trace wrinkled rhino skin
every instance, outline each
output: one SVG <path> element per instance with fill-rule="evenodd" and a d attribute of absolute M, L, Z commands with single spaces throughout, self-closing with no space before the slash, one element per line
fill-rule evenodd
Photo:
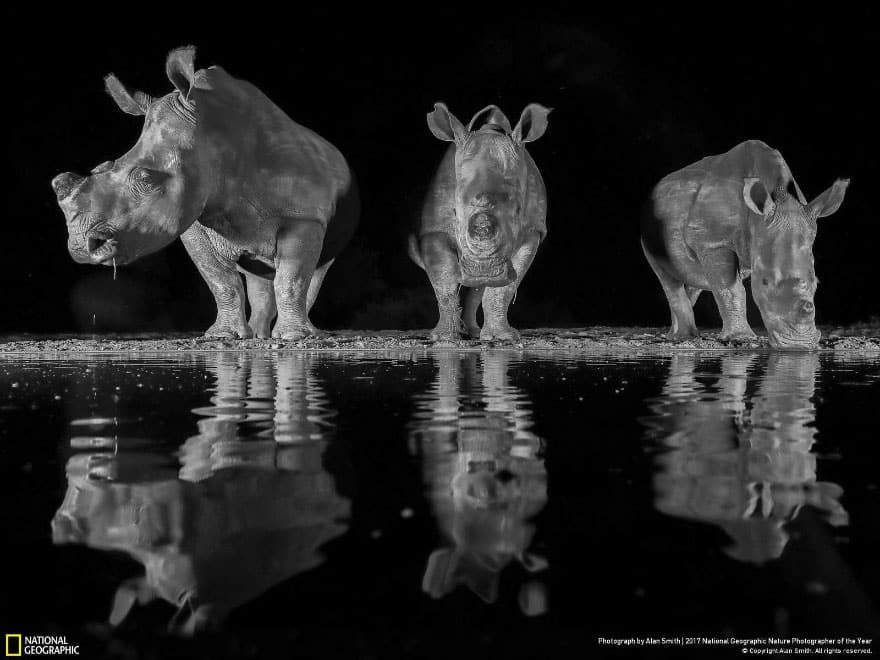
<path fill-rule="evenodd" d="M 702 290 L 711 290 L 723 320 L 722 339 L 731 341 L 746 340 L 756 337 L 746 320 L 746 297 L 743 281 L 750 276 L 752 293 L 774 348 L 815 349 L 821 336 L 815 325 L 814 295 L 817 285 L 812 250 L 819 218 L 833 214 L 842 203 L 849 180 L 840 180 L 808 204 L 780 152 L 757 140 L 750 140 L 721 155 L 709 156 L 662 179 L 655 188 L 642 218 L 641 239 L 643 250 L 667 297 L 672 315 L 671 339 L 679 340 L 697 336 L 692 307 Z"/>
<path fill-rule="evenodd" d="M 318 333 L 308 318 L 328 268 L 355 231 L 359 210 L 357 188 L 345 159 L 333 145 L 291 119 L 251 83 L 233 78 L 220 67 L 194 70 L 195 48 L 183 47 L 169 53 L 165 70 L 176 91 L 158 98 L 126 89 L 112 73 L 106 79 L 106 89 L 124 112 L 145 117 L 143 133 L 133 148 L 119 159 L 101 164 L 86 177 L 64 172 L 51 182 L 67 221 L 70 253 L 77 262 L 108 265 L 123 264 L 158 250 L 180 237 L 217 302 L 217 319 L 205 335 L 223 337 L 268 337 L 277 313 L 271 336 L 297 340 Z M 245 294 L 239 273 L 245 273 L 251 312 L 249 323 L 245 321 Z"/>
<path fill-rule="evenodd" d="M 546 129 L 549 110 L 537 104 L 527 105 L 514 129 L 500 109 L 491 105 L 478 112 L 466 127 L 440 102 L 427 117 L 430 130 L 439 140 L 451 142 L 429 188 L 418 229 L 409 238 L 410 257 L 427 273 L 437 299 L 440 320 L 430 336 L 435 341 L 457 341 L 463 328 L 471 337 L 487 341 L 519 341 L 519 334 L 507 321 L 507 310 L 546 233 L 546 190 L 538 168 L 524 146 L 542 136 Z M 463 324 L 459 296 L 459 287 L 466 287 Z M 484 311 L 484 326 L 480 329 L 475 316 L 481 303 Z"/>

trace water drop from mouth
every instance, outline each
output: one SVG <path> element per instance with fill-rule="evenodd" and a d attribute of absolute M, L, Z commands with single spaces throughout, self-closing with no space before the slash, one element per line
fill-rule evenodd
<path fill-rule="evenodd" d="M 117 269 L 115 257 L 112 259 L 113 267 L 113 280 L 116 281 Z"/>

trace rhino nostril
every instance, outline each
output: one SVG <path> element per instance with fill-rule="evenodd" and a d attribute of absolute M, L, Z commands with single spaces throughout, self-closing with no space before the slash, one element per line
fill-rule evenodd
<path fill-rule="evenodd" d="M 808 315 L 813 313 L 815 308 L 814 303 L 810 301 L 802 301 L 801 304 L 801 312 Z"/>

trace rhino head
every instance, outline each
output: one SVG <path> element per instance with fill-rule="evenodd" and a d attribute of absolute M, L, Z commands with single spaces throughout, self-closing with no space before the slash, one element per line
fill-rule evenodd
<path fill-rule="evenodd" d="M 816 236 L 818 219 L 835 213 L 843 201 L 849 180 L 838 180 L 828 189 L 810 203 L 786 191 L 785 186 L 780 185 L 771 193 L 758 178 L 746 178 L 743 193 L 746 205 L 755 215 L 750 218 L 751 242 L 751 288 L 772 345 L 777 348 L 792 348 L 813 349 L 817 346 L 821 332 L 816 328 L 814 297 L 818 282 L 815 272 L 812 248 Z"/>
<path fill-rule="evenodd" d="M 527 552 L 536 528 L 530 520 L 547 504 L 546 471 L 543 461 L 535 455 L 539 442 L 511 445 L 508 431 L 504 430 L 505 418 L 500 417 L 480 419 L 479 424 L 498 424 L 497 430 L 477 429 L 461 429 L 458 436 L 459 453 L 456 457 L 452 479 L 444 495 L 450 508 L 438 509 L 438 521 L 455 544 L 455 548 L 440 548 L 430 555 L 423 579 L 423 590 L 436 598 L 443 597 L 459 584 L 464 584 L 487 603 L 496 601 L 500 572 L 515 559 L 529 572 L 537 572 L 548 566 L 545 558 Z M 468 446 L 475 451 L 463 451 Z"/>
<path fill-rule="evenodd" d="M 462 282 L 465 286 L 503 286 L 515 280 L 517 275 L 511 261 L 512 253 L 518 245 L 520 233 L 526 229 L 526 219 L 523 215 L 529 173 L 528 160 L 524 145 L 541 137 L 546 129 L 549 109 L 537 104 L 530 104 L 524 109 L 517 125 L 512 130 L 509 120 L 498 107 L 491 105 L 476 113 L 466 128 L 442 103 L 437 103 L 433 112 L 427 114 L 428 126 L 436 138 L 455 143 L 454 232 L 459 254 Z"/>
<path fill-rule="evenodd" d="M 52 185 L 66 219 L 69 237 L 68 249 L 75 262 L 97 264 L 126 263 L 163 248 L 185 232 L 201 213 L 207 201 L 210 180 L 207 155 L 198 146 L 196 107 L 200 89 L 207 86 L 202 72 L 195 72 L 193 65 L 195 50 L 192 46 L 173 50 L 167 58 L 166 72 L 176 91 L 156 99 L 142 92 L 130 92 L 112 73 L 105 78 L 106 90 L 125 113 L 145 117 L 140 139 L 127 153 L 117 159 L 99 164 L 87 177 L 68 172 L 55 176 Z"/>

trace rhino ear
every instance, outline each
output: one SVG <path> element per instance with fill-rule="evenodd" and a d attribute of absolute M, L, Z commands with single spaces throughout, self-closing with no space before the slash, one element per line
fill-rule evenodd
<path fill-rule="evenodd" d="M 512 136 L 515 141 L 522 143 L 527 143 L 536 140 L 542 136 L 546 130 L 548 122 L 548 115 L 552 110 L 536 103 L 531 103 L 524 109 L 516 126 L 513 130 Z"/>
<path fill-rule="evenodd" d="M 826 217 L 835 213 L 843 202 L 847 188 L 850 182 L 850 179 L 838 179 L 831 187 L 810 203 L 808 207 L 810 215 L 815 218 Z"/>
<path fill-rule="evenodd" d="M 744 178 L 743 197 L 748 208 L 755 213 L 765 218 L 770 217 L 775 209 L 775 204 L 765 186 L 759 178 Z"/>
<path fill-rule="evenodd" d="M 180 94 L 183 100 L 188 102 L 190 91 L 195 85 L 195 79 L 194 60 L 196 50 L 194 46 L 185 46 L 172 50 L 169 54 L 166 61 L 166 73 L 168 78 Z"/>
<path fill-rule="evenodd" d="M 467 135 L 467 131 L 458 119 L 450 112 L 445 104 L 439 102 L 435 103 L 434 110 L 427 114 L 427 122 L 430 130 L 434 136 L 441 140 L 461 143 Z"/>
<path fill-rule="evenodd" d="M 111 73 L 106 76 L 104 80 L 106 90 L 124 112 L 136 116 L 145 115 L 154 100 L 148 95 L 139 91 L 129 92 L 117 77 Z"/>
<path fill-rule="evenodd" d="M 469 132 L 479 128 L 484 125 L 489 124 L 493 124 L 499 126 L 508 134 L 512 133 L 512 129 L 509 121 L 505 114 L 496 105 L 489 105 L 476 113 L 471 120 L 467 128 Z"/>

